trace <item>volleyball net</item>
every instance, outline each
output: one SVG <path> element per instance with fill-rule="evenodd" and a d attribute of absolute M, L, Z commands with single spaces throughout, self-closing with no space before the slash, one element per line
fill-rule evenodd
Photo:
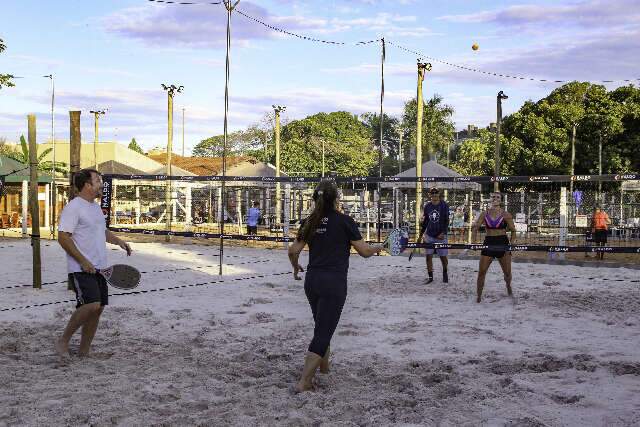
<path fill-rule="evenodd" d="M 161 175 L 105 175 L 101 205 L 110 230 L 118 232 L 214 239 L 277 242 L 289 242 L 294 239 L 301 221 L 313 211 L 312 193 L 317 183 L 323 179 L 334 180 L 340 191 L 340 209 L 356 221 L 364 238 L 369 241 L 383 241 L 388 233 L 395 228 L 407 229 L 410 239 L 409 247 L 433 247 L 416 241 L 423 205 L 430 200 L 429 189 L 434 187 L 440 189 L 440 197 L 450 208 L 448 243 L 446 247 L 454 249 L 482 249 L 482 227 L 476 242 L 472 241 L 472 226 L 479 214 L 489 208 L 490 196 L 497 182 L 503 197 L 503 208 L 513 215 L 519 243 L 508 249 L 517 251 L 586 252 L 640 253 L 640 174 L 620 174 L 615 175 L 477 176 L 424 177 L 326 177 L 169 176 Z M 610 217 L 606 246 L 594 246 L 591 220 L 597 206 Z"/>

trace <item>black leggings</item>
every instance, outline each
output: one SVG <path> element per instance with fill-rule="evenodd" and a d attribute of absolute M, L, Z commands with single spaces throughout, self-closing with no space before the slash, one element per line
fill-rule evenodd
<path fill-rule="evenodd" d="M 311 308 L 315 324 L 313 339 L 309 346 L 308 351 L 324 357 L 329 346 L 332 337 L 339 322 L 341 313 L 346 300 L 347 292 L 347 275 L 343 273 L 328 272 L 308 271 L 305 277 L 305 282 L 304 289 Z"/>

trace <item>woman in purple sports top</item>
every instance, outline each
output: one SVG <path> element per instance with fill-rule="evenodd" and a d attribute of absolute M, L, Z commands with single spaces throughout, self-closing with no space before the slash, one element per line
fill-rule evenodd
<path fill-rule="evenodd" d="M 511 244 L 515 244 L 516 236 L 516 231 L 512 215 L 502 208 L 502 194 L 497 192 L 491 193 L 491 205 L 489 209 L 481 213 L 473 226 L 472 241 L 476 242 L 477 233 L 481 225 L 484 224 L 486 229 L 486 234 L 483 244 L 501 246 L 510 244 L 510 240 L 507 236 L 507 230 L 511 231 Z M 480 260 L 477 281 L 477 302 L 480 303 L 485 281 L 486 273 L 494 258 L 497 258 L 503 272 L 507 290 L 509 296 L 513 297 L 511 285 L 512 276 L 511 271 L 511 253 L 507 251 L 482 250 Z"/>

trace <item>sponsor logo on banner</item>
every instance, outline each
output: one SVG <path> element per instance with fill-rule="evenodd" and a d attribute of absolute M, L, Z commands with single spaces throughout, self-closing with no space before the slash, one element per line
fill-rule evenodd
<path fill-rule="evenodd" d="M 454 177 L 454 181 L 457 182 L 467 182 L 471 181 L 471 178 L 469 177 Z"/>
<path fill-rule="evenodd" d="M 168 178 L 167 175 L 155 175 L 154 174 L 153 179 L 158 180 L 166 180 Z"/>
<path fill-rule="evenodd" d="M 491 177 L 491 182 L 499 182 L 508 181 L 509 177 L 507 176 L 493 176 L 495 177 Z"/>
<path fill-rule="evenodd" d="M 593 178 L 592 177 L 591 175 L 573 175 L 575 176 L 571 176 L 571 181 L 589 181 Z"/>
<path fill-rule="evenodd" d="M 592 248 L 592 252 L 613 252 L 616 250 L 612 247 L 609 247 L 602 246 L 598 247 L 594 247 Z"/>
<path fill-rule="evenodd" d="M 387 182 L 396 182 L 400 180 L 400 178 L 398 177 L 384 177 L 384 181 Z"/>
<path fill-rule="evenodd" d="M 144 234 L 155 235 L 155 231 L 153 230 L 142 230 L 142 234 Z"/>
<path fill-rule="evenodd" d="M 633 180 L 637 179 L 638 175 L 634 174 L 624 174 L 620 175 L 615 175 L 614 178 L 616 180 Z"/>
<path fill-rule="evenodd" d="M 277 242 L 287 242 L 291 241 L 291 238 L 287 237 L 276 237 L 275 240 Z"/>
<path fill-rule="evenodd" d="M 194 232 L 193 237 L 198 238 L 206 238 L 207 236 L 207 234 L 205 233 L 195 233 Z"/>
<path fill-rule="evenodd" d="M 262 239 L 262 236 L 250 235 L 248 236 L 246 236 L 246 240 L 259 241 L 263 240 Z"/>
<path fill-rule="evenodd" d="M 363 182 L 367 181 L 368 178 L 366 177 L 354 177 L 353 180 L 355 182 Z"/>
<path fill-rule="evenodd" d="M 529 247 L 525 245 L 513 245 L 515 246 L 511 246 L 511 250 L 514 251 L 527 251 Z"/>
<path fill-rule="evenodd" d="M 529 181 L 533 182 L 538 181 L 548 181 L 551 179 L 547 176 L 530 176 L 529 179 Z"/>
<path fill-rule="evenodd" d="M 549 252 L 568 252 L 569 250 L 569 248 L 567 247 L 549 247 Z"/>
<path fill-rule="evenodd" d="M 489 245 L 475 244 L 471 244 L 473 245 L 469 245 L 469 249 L 473 250 L 477 250 L 488 249 L 489 247 Z"/>
<path fill-rule="evenodd" d="M 275 182 L 275 177 L 263 177 L 262 176 L 261 181 L 266 182 Z"/>
<path fill-rule="evenodd" d="M 452 244 L 444 243 L 435 243 L 434 246 L 435 249 L 449 249 L 453 248 L 453 246 Z"/>

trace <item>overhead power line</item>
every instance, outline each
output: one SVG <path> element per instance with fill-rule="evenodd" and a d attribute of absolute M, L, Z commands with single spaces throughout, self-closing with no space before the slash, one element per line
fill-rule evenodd
<path fill-rule="evenodd" d="M 150 2 L 164 4 L 168 4 L 189 5 L 219 5 L 223 3 L 221 1 L 215 2 L 185 2 L 166 0 L 147 0 Z"/>
<path fill-rule="evenodd" d="M 416 50 L 411 49 L 386 39 L 388 44 L 406 52 L 413 54 L 421 58 L 462 70 L 494 77 L 516 80 L 546 83 L 567 83 L 576 80 L 583 80 L 581 79 L 549 79 L 527 76 L 515 75 L 492 71 L 488 71 L 455 63 L 430 56 Z M 322 39 L 292 32 L 287 30 L 267 23 L 236 8 L 233 10 L 245 18 L 261 25 L 273 31 L 279 32 L 302 40 L 341 46 L 361 46 L 383 41 L 383 37 L 375 39 L 355 42 L 350 42 Z M 183 5 L 216 5 L 224 3 L 222 2 L 211 2 L 207 3 L 189 2 L 181 2 L 169 0 L 147 0 L 150 2 Z M 587 80 L 594 83 L 632 83 L 640 81 L 640 78 L 629 78 L 627 79 L 615 79 Z"/>
<path fill-rule="evenodd" d="M 387 43 L 401 50 L 414 54 L 421 58 L 436 62 L 452 67 L 471 72 L 479 73 L 490 76 L 512 79 L 549 83 L 567 83 L 576 79 L 569 80 L 551 79 L 545 79 L 533 77 L 521 76 L 507 74 L 482 70 L 466 66 L 435 58 L 415 50 L 410 49 L 396 43 L 387 40 Z M 604 83 L 625 82 L 630 82 L 640 81 L 640 77 L 636 79 L 599 80 L 593 80 L 592 82 Z"/>
<path fill-rule="evenodd" d="M 265 22 L 257 18 L 251 16 L 245 13 L 238 9 L 235 9 L 235 12 L 246 18 L 262 25 L 274 31 L 275 31 L 304 40 L 336 45 L 365 45 L 381 41 L 381 38 L 377 39 L 362 41 L 347 43 L 349 42 L 336 41 L 321 39 L 309 36 L 302 35 L 280 28 L 276 27 Z"/>

